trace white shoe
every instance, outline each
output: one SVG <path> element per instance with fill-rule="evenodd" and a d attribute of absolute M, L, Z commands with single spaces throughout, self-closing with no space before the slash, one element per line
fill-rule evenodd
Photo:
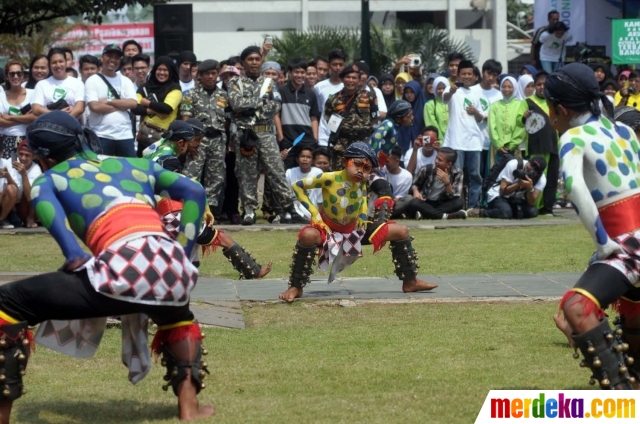
<path fill-rule="evenodd" d="M 422 215 L 418 210 L 415 214 L 415 218 L 416 220 L 420 220 L 422 219 Z"/>
<path fill-rule="evenodd" d="M 0 228 L 3 229 L 13 229 L 16 227 L 7 221 L 5 220 L 2 221 L 0 221 Z"/>

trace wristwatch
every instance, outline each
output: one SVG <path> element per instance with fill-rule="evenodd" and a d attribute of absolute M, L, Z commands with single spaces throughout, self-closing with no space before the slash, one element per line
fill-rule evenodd
<path fill-rule="evenodd" d="M 535 192 L 535 188 L 533 188 L 527 192 L 531 193 L 534 193 Z"/>

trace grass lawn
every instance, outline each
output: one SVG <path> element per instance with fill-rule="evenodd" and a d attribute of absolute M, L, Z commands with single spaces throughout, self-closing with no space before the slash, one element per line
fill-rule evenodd
<path fill-rule="evenodd" d="M 410 232 L 415 238 L 413 243 L 419 254 L 421 267 L 419 272 L 427 274 L 460 274 L 514 272 L 518 273 L 550 271 L 579 271 L 583 270 L 594 249 L 593 243 L 581 225 L 564 225 L 558 226 L 491 228 L 453 228 L 437 230 L 419 230 Z M 0 236 L 0 258 L 11 258 L 0 262 L 0 271 L 47 271 L 59 269 L 63 262 L 63 258 L 53 238 L 48 235 L 22 235 Z M 282 278 L 288 275 L 292 252 L 296 239 L 295 233 L 290 231 L 275 231 L 263 232 L 248 231 L 228 233 L 239 243 L 249 250 L 263 266 L 271 259 L 274 263 L 270 278 Z M 390 251 L 386 248 L 374 255 L 370 246 L 364 246 L 364 257 L 340 275 L 347 276 L 380 276 L 393 274 Z M 219 250 L 203 260 L 200 270 L 202 275 L 236 279 L 238 274 Z"/>
<path fill-rule="evenodd" d="M 206 423 L 473 423 L 489 389 L 588 389 L 589 372 L 579 367 L 563 335 L 556 330 L 551 316 L 557 309 L 556 302 L 478 303 L 369 305 L 347 308 L 298 302 L 293 305 L 274 304 L 245 308 L 246 330 L 205 329 L 210 376 L 200 398 L 204 402 L 215 402 L 217 415 Z M 174 394 L 162 392 L 162 370 L 158 363 L 144 381 L 133 387 L 126 380 L 126 370 L 120 361 L 120 331 L 109 330 L 95 359 L 77 360 L 40 348 L 30 363 L 25 382 L 29 393 L 15 404 L 14 413 L 15 423 L 177 423 Z M 474 228 L 414 231 L 423 271 L 435 274 L 510 272 L 581 271 L 594 248 L 584 229 L 574 226 L 495 229 Z M 46 271 L 58 268 L 63 259 L 50 236 L 19 236 L 0 236 L 1 271 Z M 286 276 L 295 236 L 294 232 L 232 232 L 232 236 L 262 260 L 274 259 L 274 277 Z M 386 249 L 374 256 L 365 247 L 365 256 L 345 275 L 374 276 L 391 274 L 390 254 Z M 233 278 L 237 276 L 219 251 L 204 261 L 203 274 Z"/>

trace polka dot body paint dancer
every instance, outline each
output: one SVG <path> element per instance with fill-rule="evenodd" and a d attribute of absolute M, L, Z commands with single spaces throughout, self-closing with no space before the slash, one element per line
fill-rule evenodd
<path fill-rule="evenodd" d="M 639 146 L 636 136 L 630 128 L 603 115 L 601 104 L 609 116 L 614 116 L 611 104 L 601 92 L 592 70 L 584 64 L 576 63 L 566 66 L 548 76 L 545 85 L 545 93 L 553 125 L 562 134 L 559 147 L 566 190 L 582 223 L 594 241 L 596 249 L 588 268 L 573 288 L 566 293 L 560 305 L 565 321 L 558 314 L 555 318 L 559 328 L 564 331 L 576 349 L 575 358 L 579 358 L 578 349 L 582 352 L 584 359 L 581 366 L 589 368 L 592 373 L 591 384 L 598 382 L 602 389 L 632 389 L 638 373 L 636 361 L 640 350 L 640 236 L 640 173 Z M 609 305 L 619 312 L 615 329 L 611 328 L 604 312 Z"/>
<path fill-rule="evenodd" d="M 145 377 L 151 366 L 147 335 L 147 322 L 150 317 L 159 327 L 150 350 L 163 357 L 162 362 L 167 368 L 165 391 L 171 386 L 178 399 L 180 418 L 186 420 L 209 416 L 215 412 L 212 406 L 200 406 L 196 396 L 204 386 L 203 379 L 208 372 L 202 358 L 207 352 L 201 348 L 202 333 L 189 308 L 189 296 L 197 281 L 198 272 L 189 259 L 202 218 L 205 204 L 204 190 L 200 185 L 149 160 L 133 158 L 115 158 L 96 154 L 97 137 L 66 113 L 54 111 L 42 116 L 27 128 L 29 146 L 51 168 L 34 182 L 31 193 L 37 215 L 61 248 L 66 260 L 60 271 L 45 274 L 0 286 L 0 340 L 0 353 L 6 358 L 14 354 L 15 347 L 23 344 L 28 325 L 40 324 L 35 340 L 41 344 L 76 357 L 90 357 L 98 347 L 108 316 L 121 316 L 123 332 L 123 361 L 128 368 L 130 382 L 136 383 Z M 26 355 L 18 355 L 18 362 L 4 368 L 6 390 L 0 392 L 0 422 L 8 422 L 12 403 L 24 390 L 22 378 L 26 368 Z M 164 232 L 160 218 L 154 207 L 156 194 L 183 202 L 183 207 L 177 239 L 173 240 Z M 91 254 L 83 252 L 77 238 L 90 248 Z"/>
<path fill-rule="evenodd" d="M 302 205 L 308 209 L 311 215 L 311 225 L 304 227 L 298 235 L 298 241 L 294 249 L 293 259 L 289 281 L 290 287 L 279 297 L 289 303 L 302 296 L 304 286 L 309 283 L 317 253 L 319 260 L 318 268 L 323 270 L 332 267 L 330 279 L 338 272 L 362 256 L 362 245 L 372 244 L 376 253 L 389 240 L 396 274 L 403 282 L 403 292 L 421 291 L 435 289 L 437 285 L 417 279 L 417 256 L 412 246 L 407 227 L 391 222 L 376 222 L 372 223 L 367 221 L 366 182 L 372 170 L 378 166 L 378 161 L 374 152 L 368 144 L 363 142 L 355 142 L 347 148 L 342 159 L 343 171 L 323 173 L 297 181 L 292 186 L 295 194 Z M 322 204 L 319 209 L 309 200 L 306 190 L 322 188 Z M 335 264 L 336 258 L 342 258 Z"/>

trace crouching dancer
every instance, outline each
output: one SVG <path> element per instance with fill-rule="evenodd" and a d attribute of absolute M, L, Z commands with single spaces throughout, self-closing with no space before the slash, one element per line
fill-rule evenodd
<path fill-rule="evenodd" d="M 201 247 L 203 255 L 206 256 L 215 250 L 220 245 L 223 249 L 223 254 L 238 272 L 240 279 L 261 279 L 271 271 L 272 261 L 263 267 L 254 259 L 250 252 L 240 245 L 226 233 L 213 225 L 214 218 L 210 211 L 208 204 L 205 204 L 204 220 L 195 242 Z M 180 201 L 173 200 L 165 197 L 158 200 L 156 209 L 162 220 L 165 231 L 175 238 L 178 236 L 179 227 L 183 205 Z M 181 173 L 183 168 L 179 159 L 174 156 L 163 156 L 156 159 L 159 164 L 166 170 Z M 194 249 L 191 259 L 195 266 L 199 268 L 198 250 Z"/>
<path fill-rule="evenodd" d="M 171 386 L 178 399 L 179 415 L 184 421 L 214 415 L 214 406 L 200 406 L 196 396 L 204 386 L 203 378 L 208 372 L 201 356 L 207 353 L 201 346 L 202 334 L 189 309 L 189 296 L 197 281 L 197 269 L 188 261 L 203 214 L 205 194 L 200 185 L 145 159 L 108 157 L 96 154 L 97 137 L 88 130 L 83 131 L 77 120 L 63 112 L 54 111 L 40 117 L 27 128 L 29 147 L 51 168 L 34 182 L 31 194 L 37 214 L 61 248 L 66 260 L 60 271 L 40 275 L 0 286 L 0 359 L 4 358 L 0 397 L 0 422 L 8 424 L 12 404 L 24 391 L 22 379 L 27 363 L 27 326 L 41 324 L 36 335 L 36 342 L 77 357 L 92 356 L 99 344 L 108 316 L 122 316 L 123 341 L 122 360 L 129 369 L 129 380 L 135 384 L 150 371 L 150 356 L 147 340 L 147 315 L 159 326 L 151 348 L 167 367 L 165 391 Z M 173 240 L 164 233 L 161 220 L 154 208 L 154 194 L 163 194 L 184 203 L 177 240 Z M 91 250 L 92 256 L 83 251 L 75 235 Z"/>
<path fill-rule="evenodd" d="M 611 105 L 602 92 L 592 70 L 584 64 L 576 63 L 566 66 L 548 76 L 545 85 L 545 96 L 550 109 L 550 117 L 554 126 L 562 135 L 560 142 L 560 154 L 566 190 L 583 224 L 596 244 L 596 250 L 587 269 L 573 288 L 566 293 L 559 305 L 570 328 L 566 328 L 560 316 L 556 316 L 557 325 L 570 336 L 576 349 L 574 358 L 579 359 L 578 348 L 584 356 L 581 365 L 592 371 L 591 385 L 598 382 L 602 389 L 631 389 L 638 372 L 636 361 L 640 350 L 640 207 L 640 162 L 638 158 L 639 145 L 634 132 L 624 125 L 611 120 L 601 113 L 600 101 L 605 105 L 609 115 L 613 116 Z M 615 330 L 611 328 L 603 310 L 610 305 L 620 313 Z"/>
<path fill-rule="evenodd" d="M 378 221 L 373 223 L 367 221 L 367 210 L 366 181 L 373 168 L 378 167 L 378 161 L 374 152 L 368 144 L 356 141 L 345 150 L 342 160 L 343 171 L 323 173 L 293 183 L 293 189 L 300 203 L 308 209 L 311 215 L 311 225 L 305 227 L 300 231 L 294 251 L 289 281 L 290 287 L 279 297 L 289 303 L 302 296 L 304 286 L 309 283 L 317 251 L 321 248 L 318 268 L 323 270 L 330 267 L 337 256 L 346 257 L 350 264 L 362 255 L 361 245 L 373 244 L 375 254 L 389 240 L 396 274 L 403 282 L 403 292 L 411 292 L 435 289 L 437 285 L 417 279 L 416 253 L 412 246 L 407 227 L 391 222 Z M 322 188 L 322 205 L 319 211 L 304 190 Z"/>

